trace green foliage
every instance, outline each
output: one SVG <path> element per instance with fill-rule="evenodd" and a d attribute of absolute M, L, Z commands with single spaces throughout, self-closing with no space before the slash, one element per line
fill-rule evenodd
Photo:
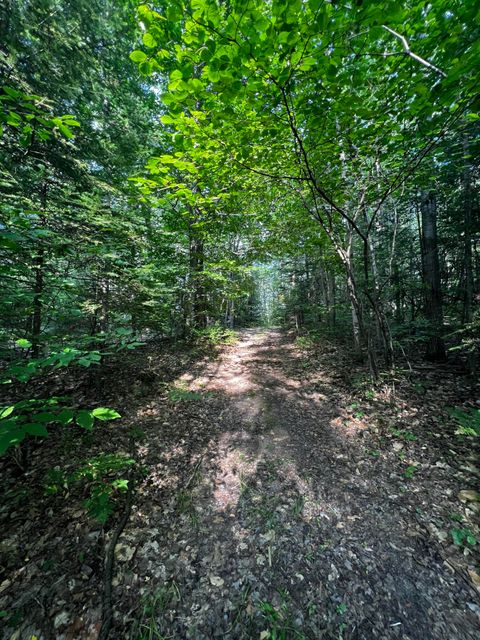
<path fill-rule="evenodd" d="M 195 329 L 193 333 L 194 338 L 198 343 L 211 346 L 234 344 L 237 339 L 237 334 L 234 330 L 224 327 L 217 323 L 204 329 Z"/>
<path fill-rule="evenodd" d="M 84 501 L 84 505 L 89 515 L 104 525 L 116 509 L 118 496 L 128 490 L 130 480 L 125 476 L 135 464 L 135 460 L 125 455 L 117 454 L 100 454 L 100 455 L 87 460 L 73 473 L 68 475 L 59 469 L 52 469 L 45 485 L 46 494 L 57 494 L 63 489 L 67 491 L 76 486 L 88 491 L 88 498 Z"/>
<path fill-rule="evenodd" d="M 450 347 L 449 351 L 456 352 L 460 352 L 471 356 L 478 355 L 480 348 L 480 312 L 477 311 L 473 316 L 472 321 L 467 323 L 462 327 L 458 329 L 450 335 L 460 341 L 459 344 Z"/>
<path fill-rule="evenodd" d="M 408 430 L 393 428 L 390 429 L 390 430 L 394 436 L 395 436 L 404 440 L 408 442 L 412 442 L 417 440 L 417 436 L 415 434 Z"/>
<path fill-rule="evenodd" d="M 6 126 L 18 136 L 18 141 L 21 147 L 29 147 L 33 142 L 35 136 L 44 141 L 48 140 L 57 133 L 69 139 L 74 137 L 71 127 L 77 127 L 81 125 L 72 115 L 67 115 L 51 117 L 49 110 L 49 101 L 43 97 L 37 95 L 25 93 L 11 86 L 2 86 L 0 90 L 0 136 L 4 134 Z"/>
<path fill-rule="evenodd" d="M 408 479 L 412 479 L 417 471 L 418 471 L 418 466 L 416 465 L 409 465 L 406 469 L 404 473 L 405 477 Z"/>
<path fill-rule="evenodd" d="M 305 349 L 311 349 L 315 344 L 314 340 L 309 336 L 297 336 L 295 340 L 295 342 L 300 348 Z"/>
<path fill-rule="evenodd" d="M 204 393 L 189 390 L 184 387 L 179 385 L 174 385 L 169 390 L 169 398 L 170 402 L 175 403 L 183 402 L 198 401 L 205 397 Z"/>
<path fill-rule="evenodd" d="M 133 626 L 132 640 L 168 640 L 161 632 L 161 625 L 159 621 L 166 610 L 180 600 L 181 596 L 178 586 L 174 580 L 159 588 L 152 594 L 144 595 L 142 599 L 138 618 Z"/>
<path fill-rule="evenodd" d="M 475 546 L 477 542 L 477 539 L 473 532 L 468 528 L 462 527 L 456 527 L 451 529 L 451 533 L 452 539 L 454 544 L 458 546 Z"/>
<path fill-rule="evenodd" d="M 47 399 L 35 399 L 23 400 L 0 410 L 0 455 L 4 454 L 10 447 L 19 446 L 27 436 L 46 437 L 50 434 L 48 428 L 75 424 L 88 431 L 92 430 L 95 419 L 102 421 L 111 420 L 121 417 L 115 410 L 106 408 L 98 408 L 91 410 L 74 409 L 67 404 L 68 398 L 52 397 Z"/>
<path fill-rule="evenodd" d="M 456 433 L 460 435 L 477 437 L 480 436 L 480 408 L 472 408 L 462 409 L 457 407 L 450 409 L 450 414 L 455 420 L 458 426 Z"/>
<path fill-rule="evenodd" d="M 285 598 L 281 606 L 278 608 L 268 601 L 261 601 L 258 606 L 267 626 L 263 633 L 262 637 L 266 640 L 291 640 L 289 639 L 305 640 L 306 636 L 294 626 L 290 619 L 288 605 Z"/>

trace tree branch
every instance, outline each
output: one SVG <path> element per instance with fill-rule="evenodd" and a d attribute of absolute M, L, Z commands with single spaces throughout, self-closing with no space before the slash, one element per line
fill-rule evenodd
<path fill-rule="evenodd" d="M 401 41 L 405 54 L 420 63 L 424 66 L 434 71 L 443 77 L 446 77 L 446 73 L 428 61 L 413 52 L 410 48 L 410 46 L 406 38 L 386 25 L 382 25 L 384 29 L 393 35 Z"/>

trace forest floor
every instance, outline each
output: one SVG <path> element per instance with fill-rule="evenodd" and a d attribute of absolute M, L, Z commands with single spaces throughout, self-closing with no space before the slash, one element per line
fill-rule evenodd
<path fill-rule="evenodd" d="M 0 578 L 0 608 L 4 613 L 4 640 L 96 639 L 101 625 L 105 551 L 121 518 L 121 508 L 103 528 L 84 514 L 82 491 L 76 487 L 44 493 L 52 467 L 73 469 L 80 459 L 103 452 L 131 452 L 140 468 L 131 496 L 132 509 L 116 549 L 112 577 L 114 618 L 110 638 L 138 640 L 330 639 L 477 640 L 480 636 L 480 581 L 477 550 L 479 497 L 474 491 L 479 472 L 474 464 L 474 440 L 457 436 L 447 408 L 469 400 L 479 390 L 465 376 L 451 369 L 419 366 L 412 376 L 397 376 L 395 390 L 389 383 L 373 387 L 343 345 L 327 340 L 312 348 L 277 330 L 243 330 L 234 344 L 223 346 L 216 355 L 203 352 L 139 350 L 129 366 L 105 373 L 98 394 L 125 417 L 77 443 L 60 436 L 33 449 L 27 474 L 20 478 L 8 462 L 1 471 L 6 495 L 0 513 L 5 566 Z"/>

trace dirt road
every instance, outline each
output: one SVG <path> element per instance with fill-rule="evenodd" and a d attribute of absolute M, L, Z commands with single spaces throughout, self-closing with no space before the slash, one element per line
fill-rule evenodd
<path fill-rule="evenodd" d="M 125 541 L 136 550 L 134 574 L 144 593 L 144 614 L 139 628 L 156 630 L 164 638 L 212 639 L 285 638 L 463 640 L 480 638 L 478 598 L 461 575 L 446 563 L 441 546 L 429 529 L 438 496 L 452 493 L 449 473 L 421 441 L 383 440 L 380 451 L 378 431 L 365 416 L 352 414 L 351 399 L 339 372 L 344 364 L 335 348 L 325 348 L 312 370 L 295 345 L 278 331 L 248 330 L 241 333 L 237 344 L 226 348 L 222 357 L 183 374 L 174 385 L 178 392 L 161 427 L 154 404 L 146 421 L 147 440 L 142 452 L 144 463 L 153 470 L 139 498 Z M 422 462 L 414 478 L 405 473 L 406 462 L 418 452 Z"/>

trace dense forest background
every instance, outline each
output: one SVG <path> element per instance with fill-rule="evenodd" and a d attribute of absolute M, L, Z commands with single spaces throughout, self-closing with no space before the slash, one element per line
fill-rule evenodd
<path fill-rule="evenodd" d="M 294 332 L 301 348 L 332 340 L 365 369 L 372 384 L 394 384 L 421 359 L 464 373 L 473 395 L 480 353 L 480 9 L 477 2 L 461 0 L 359 0 L 343 3 L 332 0 L 174 0 L 140 3 L 134 0 L 4 0 L 0 12 L 0 367 L 1 376 L 0 451 L 9 473 L 25 474 L 46 438 L 69 424 L 85 437 L 99 423 L 119 419 L 125 408 L 115 401 L 115 367 L 133 354 L 174 353 L 200 345 L 208 351 L 239 328 L 276 326 Z M 126 478 L 134 463 L 111 452 L 74 472 L 72 483 L 87 478 L 94 488 L 87 500 L 88 512 L 104 525 L 131 486 Z M 456 419 L 467 438 L 480 435 L 480 409 L 459 392 Z M 53 495 L 63 484 L 58 479 L 49 483 Z M 182 387 L 173 400 L 190 398 Z M 108 608 L 103 629 L 112 625 Z M 118 389 L 129 380 L 121 373 Z"/>
<path fill-rule="evenodd" d="M 478 15 L 475 3 L 447 5 L 368 3 L 338 12 L 334 3 L 225 5 L 195 3 L 182 18 L 175 2 L 161 10 L 128 2 L 79 2 L 69 5 L 56 2 L 9 2 L 4 6 L 1 26 L 2 114 L 2 350 L 7 359 L 18 356 L 18 339 L 30 342 L 29 356 L 115 339 L 126 332 L 184 337 L 217 323 L 226 326 L 284 322 L 352 337 L 359 352 L 367 350 L 376 376 L 376 355 L 381 352 L 390 364 L 396 351 L 408 345 L 426 345 L 429 358 L 445 358 L 445 345 L 462 349 L 474 368 L 480 270 L 478 225 Z M 398 34 L 408 14 L 408 54 Z"/>

